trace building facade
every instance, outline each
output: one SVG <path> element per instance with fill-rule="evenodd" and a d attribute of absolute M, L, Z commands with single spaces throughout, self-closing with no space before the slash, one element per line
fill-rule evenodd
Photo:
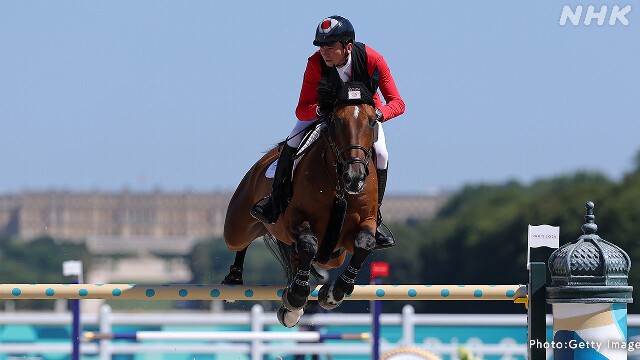
<path fill-rule="evenodd" d="M 191 273 L 188 265 L 181 256 L 190 253 L 195 243 L 201 239 L 222 236 L 227 207 L 233 194 L 220 192 L 204 193 L 166 193 L 162 192 L 136 193 L 125 191 L 117 193 L 46 191 L 42 192 L 26 192 L 10 195 L 0 195 L 0 236 L 17 238 L 26 241 L 43 236 L 49 236 L 55 239 L 84 243 L 94 257 L 92 266 L 86 273 L 85 279 L 91 283 L 127 282 L 182 283 L 190 281 Z M 427 219 L 433 217 L 446 200 L 446 196 L 387 196 L 383 208 L 386 223 Z M 84 310 L 97 311 L 101 302 L 97 301 L 88 307 L 83 305 Z"/>
<path fill-rule="evenodd" d="M 87 243 L 91 251 L 99 254 L 154 251 L 154 252 L 179 254 L 188 252 L 195 240 L 222 235 L 227 206 L 233 194 L 224 192 L 200 193 L 166 193 L 162 192 L 136 193 L 125 191 L 119 193 L 46 191 L 42 192 L 25 192 L 13 195 L 0 195 L 0 235 L 15 236 L 26 240 L 43 236 Z M 446 200 L 446 195 L 434 196 L 387 196 L 382 210 L 387 223 L 427 219 L 433 217 Z"/>

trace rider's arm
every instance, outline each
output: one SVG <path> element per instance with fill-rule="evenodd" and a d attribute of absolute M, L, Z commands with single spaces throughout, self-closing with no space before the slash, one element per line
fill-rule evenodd
<path fill-rule="evenodd" d="M 304 74 L 303 81 L 298 104 L 296 110 L 296 117 L 302 121 L 310 121 L 318 119 L 316 111 L 318 100 L 318 85 L 321 79 L 321 68 L 319 51 L 317 52 L 309 58 L 306 69 Z"/>
<path fill-rule="evenodd" d="M 387 64 L 383 57 L 374 50 L 367 46 L 368 70 L 371 73 L 376 66 L 377 66 L 380 72 L 380 77 L 379 88 L 386 103 L 385 105 L 379 104 L 378 106 L 383 115 L 383 122 L 403 114 L 405 110 L 405 104 L 401 97 Z"/>

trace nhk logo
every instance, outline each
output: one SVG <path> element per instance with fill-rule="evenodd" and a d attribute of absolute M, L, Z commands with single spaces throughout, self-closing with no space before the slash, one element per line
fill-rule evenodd
<path fill-rule="evenodd" d="M 594 5 L 588 5 L 582 24 L 586 26 L 590 26 L 593 20 L 597 20 L 597 25 L 601 26 L 604 24 L 608 13 L 609 15 L 608 25 L 613 26 L 619 21 L 624 26 L 629 26 L 629 21 L 626 16 L 630 13 L 632 8 L 630 4 L 623 7 L 616 5 L 609 9 L 607 5 L 602 5 L 598 12 Z M 565 5 L 562 10 L 559 22 L 560 26 L 565 26 L 568 19 L 574 27 L 580 25 L 584 9 L 582 5 L 577 5 L 574 10 L 569 5 Z"/>

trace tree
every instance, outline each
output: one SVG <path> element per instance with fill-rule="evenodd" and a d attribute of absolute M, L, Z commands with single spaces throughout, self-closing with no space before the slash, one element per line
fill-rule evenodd
<path fill-rule="evenodd" d="M 42 237 L 29 241 L 19 239 L 5 238 L 0 238 L 0 273 L 2 277 L 2 282 L 9 283 L 66 283 L 70 280 L 62 275 L 62 262 L 69 260 L 81 260 L 86 270 L 91 267 L 91 255 L 84 244 L 67 242 L 62 240 L 56 240 L 50 237 Z M 53 302 L 48 300 L 22 300 L 15 303 L 18 309 L 26 308 L 49 309 L 53 308 Z"/>

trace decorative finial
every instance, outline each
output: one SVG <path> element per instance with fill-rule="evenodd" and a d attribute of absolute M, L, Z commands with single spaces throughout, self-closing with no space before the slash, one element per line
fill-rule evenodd
<path fill-rule="evenodd" d="M 587 201 L 585 204 L 586 209 L 585 222 L 581 227 L 584 234 L 587 235 L 595 234 L 598 228 L 594 221 L 595 217 L 594 213 L 594 209 L 595 205 L 592 201 Z"/>

